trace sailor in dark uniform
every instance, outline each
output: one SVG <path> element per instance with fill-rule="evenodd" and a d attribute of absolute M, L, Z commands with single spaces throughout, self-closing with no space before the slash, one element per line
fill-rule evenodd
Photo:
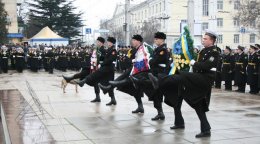
<path fill-rule="evenodd" d="M 149 62 L 150 68 L 150 73 L 154 76 L 156 77 L 160 76 L 164 76 L 168 75 L 169 71 L 169 56 L 167 48 L 165 41 L 166 40 L 166 36 L 167 35 L 162 32 L 156 32 L 154 36 L 154 43 L 157 47 L 153 50 L 152 58 Z M 144 92 L 149 98 L 149 100 L 152 100 L 155 108 L 157 109 L 158 114 L 150 120 L 156 121 L 159 120 L 164 120 L 165 116 L 163 112 L 162 103 L 163 99 L 163 95 L 161 91 L 153 88 L 152 83 L 149 78 L 148 76 L 148 72 L 144 72 L 130 77 L 136 87 L 141 87 Z"/>
<path fill-rule="evenodd" d="M 105 40 L 104 38 L 100 37 L 97 38 L 98 43 L 99 41 L 101 46 L 97 49 L 99 50 L 97 50 L 99 58 L 98 57 L 99 68 L 103 63 L 106 55 L 106 51 L 104 46 Z"/>
<path fill-rule="evenodd" d="M 184 121 L 180 110 L 181 106 L 182 100 L 183 99 L 195 110 L 200 120 L 201 133 L 197 134 L 195 138 L 206 137 L 211 136 L 211 128 L 206 116 L 206 112 L 210 110 L 208 107 L 210 102 L 211 92 L 212 87 L 215 77 L 215 73 L 218 62 L 219 56 L 220 54 L 217 48 L 214 44 L 217 38 L 217 34 L 213 32 L 208 30 L 203 37 L 202 43 L 205 48 L 201 50 L 198 56 L 198 61 L 192 60 L 189 62 L 193 69 L 193 73 L 189 72 L 178 72 L 180 73 L 158 79 L 152 75 L 148 75 L 153 82 L 154 88 L 159 89 L 164 92 L 170 89 L 176 88 L 177 86 L 178 90 L 168 95 L 165 92 L 165 99 L 167 99 L 168 105 L 174 106 L 175 116 L 175 126 L 171 127 L 171 129 L 175 129 L 184 128 Z"/>
<path fill-rule="evenodd" d="M 86 60 L 85 66 L 83 66 L 82 70 L 78 73 L 71 76 L 63 76 L 63 77 L 66 81 L 70 81 L 74 79 L 78 79 L 82 80 L 86 77 L 91 73 L 93 73 L 99 68 L 97 68 L 99 64 L 100 61 L 102 61 L 102 65 L 104 60 L 104 55 L 101 55 L 105 53 L 104 42 L 105 44 L 105 39 L 102 37 L 98 37 L 97 40 L 97 44 L 98 48 L 95 49 L 95 54 L 93 54 L 93 52 L 86 57 L 85 62 Z M 100 90 L 98 86 L 98 83 L 97 83 L 93 85 L 95 91 L 96 97 L 95 99 L 90 102 L 101 102 L 100 95 Z M 90 57 L 95 57 L 96 61 L 95 60 L 95 64 L 91 63 L 91 58 L 92 60 L 94 59 Z M 98 60 L 99 58 L 99 61 Z"/>
<path fill-rule="evenodd" d="M 238 46 L 237 52 L 238 52 L 237 56 L 235 58 L 235 83 L 236 83 L 238 87 L 239 88 L 235 91 L 245 93 L 246 79 L 246 69 L 248 62 L 248 55 L 244 53 L 244 47 L 240 46 Z"/>
<path fill-rule="evenodd" d="M 260 92 L 260 65 L 258 68 L 258 86 Z M 256 44 L 254 45 L 258 48 L 257 53 L 259 57 L 260 55 L 260 44 Z"/>
<path fill-rule="evenodd" d="M 30 48 L 28 59 L 29 64 L 30 68 L 31 71 L 36 72 L 38 71 L 39 67 L 39 56 L 37 52 L 36 53 L 36 48 L 32 48 L 31 50 Z"/>
<path fill-rule="evenodd" d="M 16 70 L 20 73 L 22 73 L 25 66 L 25 55 L 22 48 L 17 48 L 15 55 L 14 53 L 15 62 L 15 66 Z"/>
<path fill-rule="evenodd" d="M 45 59 L 46 63 L 46 71 L 50 72 L 49 73 L 49 74 L 53 74 L 54 64 L 55 59 L 54 61 L 54 59 L 55 55 L 52 48 L 46 48 L 46 51 L 44 59 Z"/>
<path fill-rule="evenodd" d="M 82 59 L 79 54 L 80 52 L 78 48 L 77 48 L 73 54 L 75 56 L 74 65 L 76 71 L 79 71 L 81 67 L 81 61 Z"/>
<path fill-rule="evenodd" d="M 257 94 L 259 92 L 258 85 L 258 73 L 259 67 L 260 57 L 257 53 L 258 48 L 252 45 L 250 45 L 249 52 L 249 56 L 247 70 L 247 76 L 248 74 L 247 81 L 248 85 L 250 85 L 250 92 L 248 93 L 253 94 Z"/>
<path fill-rule="evenodd" d="M 130 76 L 133 69 L 133 67 L 132 67 L 130 68 L 129 68 L 122 74 L 113 81 L 109 81 L 110 85 L 106 86 L 99 84 L 99 87 L 104 91 L 102 92 L 107 92 L 112 89 L 116 87 L 117 87 L 117 90 L 128 94 L 134 97 L 136 101 L 138 106 L 136 110 L 132 111 L 132 113 L 144 113 L 143 103 L 142 102 L 141 98 L 143 97 L 143 93 L 140 87 L 136 88 L 134 86 L 130 78 L 128 77 Z M 129 58 L 133 63 L 134 65 L 136 57 L 136 53 L 142 45 L 142 43 L 143 39 L 141 35 L 134 35 L 132 38 L 132 42 L 133 50 L 132 48 L 130 55 L 129 53 Z M 143 71 L 139 71 L 138 73 L 145 72 L 145 70 L 141 70 Z"/>
<path fill-rule="evenodd" d="M 102 83 L 104 85 L 109 85 L 108 81 L 113 81 L 114 79 L 114 70 L 115 66 L 114 65 L 114 61 L 116 61 L 117 56 L 117 52 L 114 46 L 116 43 L 116 39 L 112 37 L 108 37 L 107 41 L 108 47 L 108 48 L 106 51 L 106 55 L 105 55 L 103 63 L 99 64 L 101 65 L 99 69 L 93 73 L 87 76 L 82 80 L 80 81 L 75 81 L 82 87 L 85 83 L 91 86 L 94 86 L 98 84 L 98 83 Z M 111 97 L 111 101 L 105 105 L 111 106 L 109 105 L 116 105 L 117 103 L 115 98 L 113 89 L 108 92 L 110 97 Z"/>
<path fill-rule="evenodd" d="M 45 47 L 44 48 L 42 55 L 43 63 L 43 67 L 46 72 L 48 71 L 47 64 L 47 57 L 46 59 L 47 49 L 49 48 Z"/>
<path fill-rule="evenodd" d="M 5 73 L 9 72 L 8 71 L 8 61 L 9 57 L 8 48 L 6 46 L 2 46 L 1 50 L 0 51 L 1 51 L 0 54 L 0 64 L 1 70 Z"/>
<path fill-rule="evenodd" d="M 222 72 L 225 83 L 225 90 L 232 90 L 232 77 L 234 76 L 232 76 L 234 69 L 234 57 L 235 56 L 231 55 L 231 48 L 228 46 L 227 45 L 224 51 L 223 62 L 222 68 Z"/>
<path fill-rule="evenodd" d="M 220 89 L 221 89 L 222 77 L 222 69 L 223 59 L 223 55 L 221 54 L 222 52 L 220 48 L 218 48 L 219 51 L 221 55 L 220 55 L 218 63 L 216 70 L 215 84 L 215 88 Z"/>
<path fill-rule="evenodd" d="M 10 53 L 11 67 L 12 71 L 13 70 L 17 69 L 15 67 L 16 64 L 15 63 L 15 55 L 17 51 L 15 47 L 13 47 L 9 49 Z"/>
<path fill-rule="evenodd" d="M 62 48 L 59 54 L 58 58 L 58 62 L 60 70 L 65 72 L 67 69 L 68 65 L 68 61 L 67 54 L 66 50 Z"/>

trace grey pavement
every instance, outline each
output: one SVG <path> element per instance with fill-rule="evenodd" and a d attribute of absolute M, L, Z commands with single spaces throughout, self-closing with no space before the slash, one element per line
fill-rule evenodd
<path fill-rule="evenodd" d="M 105 106 L 111 99 L 106 95 L 101 94 L 101 103 L 90 103 L 91 100 L 95 98 L 94 88 L 89 86 L 79 87 L 79 93 L 75 93 L 75 86 L 70 84 L 66 87 L 66 93 L 63 93 L 61 86 L 62 74 L 69 75 L 75 73 L 74 71 L 63 72 L 55 71 L 53 75 L 41 71 L 37 73 L 33 73 L 29 71 L 25 71 L 21 74 L 10 70 L 8 74 L 0 74 L 0 90 L 17 89 L 28 102 L 31 98 L 26 85 L 27 80 L 35 92 L 41 103 L 50 116 L 46 118 L 39 117 L 55 140 L 59 144 L 150 144 L 166 144 L 170 143 L 183 144 L 199 143 L 228 144 L 260 144 L 260 95 L 251 95 L 247 93 L 244 94 L 228 91 L 213 89 L 211 101 L 210 110 L 207 114 L 212 128 L 212 136 L 209 138 L 195 138 L 195 134 L 200 133 L 200 128 L 199 121 L 194 110 L 184 102 L 182 108 L 183 115 L 185 120 L 185 130 L 170 130 L 170 126 L 174 125 L 174 109 L 164 104 L 163 106 L 166 117 L 165 121 L 151 121 L 151 119 L 157 113 L 153 106 L 152 102 L 148 101 L 147 97 L 143 98 L 145 114 L 132 114 L 131 111 L 136 109 L 137 105 L 133 97 L 121 92 L 115 90 L 116 99 L 118 104 L 115 106 Z"/>

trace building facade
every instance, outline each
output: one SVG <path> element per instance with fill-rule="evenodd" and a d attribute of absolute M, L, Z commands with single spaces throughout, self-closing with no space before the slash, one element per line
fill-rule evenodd
<path fill-rule="evenodd" d="M 254 28 L 256 24 L 252 23 L 250 27 L 243 27 L 234 17 L 240 6 L 240 0 L 194 0 L 194 38 L 194 47 L 202 47 L 201 44 L 202 37 L 206 29 L 210 29 L 217 32 L 219 35 L 219 37 L 217 45 L 224 50 L 225 46 L 229 46 L 234 49 L 239 45 L 247 47 L 251 44 L 260 43 L 259 32 Z M 188 9 L 188 0 L 147 0 L 137 5 L 131 5 L 129 13 L 130 13 L 130 34 L 132 30 L 132 32 L 138 33 L 145 21 L 146 22 L 156 21 L 160 26 L 158 30 L 167 33 L 167 41 L 168 47 L 172 47 L 173 43 L 178 39 L 181 33 L 184 26 L 187 25 Z M 125 22 L 125 4 L 119 4 L 116 8 L 113 17 L 109 20 L 103 22 L 109 25 L 109 28 L 118 30 L 118 34 L 119 33 L 124 33 L 123 31 Z M 124 34 L 120 37 L 124 37 Z"/>
<path fill-rule="evenodd" d="M 8 16 L 7 19 L 9 25 L 7 26 L 8 30 L 8 34 L 7 36 L 9 40 L 9 43 L 15 43 L 20 42 L 23 37 L 23 35 L 19 33 L 18 32 L 18 28 L 17 11 L 17 0 L 2 0 L 2 2 L 3 2 L 5 6 L 4 6 L 6 11 L 7 11 Z"/>
<path fill-rule="evenodd" d="M 168 25 L 170 17 L 171 12 L 170 7 L 170 0 L 147 0 L 137 5 L 130 5 L 130 9 L 129 10 L 130 16 L 129 25 L 130 35 L 137 33 L 142 34 L 141 29 L 144 25 L 146 23 L 150 23 L 160 31 L 167 33 L 172 28 Z M 125 20 L 125 5 L 123 4 L 118 4 L 111 19 L 104 21 L 101 22 L 101 28 L 104 28 L 104 25 L 107 25 L 109 30 L 115 33 L 109 33 L 112 34 L 118 33 L 118 34 L 120 38 L 124 38 Z M 119 33 L 122 33 L 121 36 Z"/>

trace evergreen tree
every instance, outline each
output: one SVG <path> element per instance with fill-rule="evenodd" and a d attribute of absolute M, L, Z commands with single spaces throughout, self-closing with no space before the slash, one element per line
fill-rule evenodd
<path fill-rule="evenodd" d="M 30 37 L 37 33 L 39 30 L 46 26 L 47 26 L 51 29 L 56 32 L 63 37 L 69 38 L 69 39 L 76 36 L 79 36 L 81 32 L 82 22 L 81 18 L 82 14 L 81 12 L 77 14 L 75 12 L 76 8 L 73 5 L 73 1 L 69 0 L 40 0 L 33 2 L 29 3 L 30 7 L 30 11 L 28 25 L 30 32 L 28 32 L 28 36 Z M 33 28 L 35 29 L 30 29 Z"/>
<path fill-rule="evenodd" d="M 0 0 L 0 44 L 3 44 L 7 42 L 7 36 L 8 32 L 7 27 L 8 24 L 7 19 L 7 15 L 8 17 L 7 13 L 4 8 L 4 3 L 3 5 L 2 0 Z"/>

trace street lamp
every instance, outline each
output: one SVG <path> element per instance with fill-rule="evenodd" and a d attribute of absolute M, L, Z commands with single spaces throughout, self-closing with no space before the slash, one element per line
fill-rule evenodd
<path fill-rule="evenodd" d="M 130 0 L 125 0 L 125 30 L 124 28 L 125 32 L 125 37 L 126 45 L 130 45 L 130 41 L 129 38 L 130 40 L 129 26 L 130 20 L 129 22 L 130 18 L 130 12 L 129 14 L 130 5 Z"/>
<path fill-rule="evenodd" d="M 193 37 L 194 35 L 194 0 L 188 0 L 188 4 L 187 15 L 187 19 L 188 25 L 190 29 L 191 36 Z"/>

